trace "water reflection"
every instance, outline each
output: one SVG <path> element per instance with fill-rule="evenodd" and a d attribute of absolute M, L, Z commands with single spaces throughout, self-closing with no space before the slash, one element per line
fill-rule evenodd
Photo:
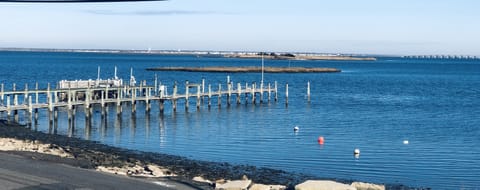
<path fill-rule="evenodd" d="M 92 118 L 87 116 L 85 118 L 85 138 L 86 140 L 90 140 L 91 132 L 92 120 L 91 122 Z"/>
<path fill-rule="evenodd" d="M 122 121 L 122 116 L 121 114 L 117 114 L 116 121 L 115 119 L 114 131 L 115 135 L 114 136 L 114 141 L 115 143 L 119 143 L 121 139 L 121 135 Z"/>
<path fill-rule="evenodd" d="M 136 115 L 132 113 L 130 119 L 130 139 L 134 139 L 136 131 L 137 123 Z"/>
<path fill-rule="evenodd" d="M 72 137 L 74 132 L 75 126 L 75 115 L 73 113 L 69 113 L 68 122 L 68 126 L 67 135 L 68 137 Z"/>
<path fill-rule="evenodd" d="M 146 139 L 149 139 L 150 137 L 150 114 L 146 114 L 145 117 L 145 133 Z"/>
<path fill-rule="evenodd" d="M 159 140 L 160 148 L 163 148 L 165 146 L 166 142 L 166 138 L 167 134 L 166 131 L 166 123 L 164 115 L 160 115 L 160 122 L 158 122 L 159 124 Z"/>

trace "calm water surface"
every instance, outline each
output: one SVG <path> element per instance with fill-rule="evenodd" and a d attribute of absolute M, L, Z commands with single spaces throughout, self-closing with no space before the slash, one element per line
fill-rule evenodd
<path fill-rule="evenodd" d="M 101 142 L 110 145 L 131 149 L 180 155 L 194 159 L 256 165 L 326 177 L 358 180 L 379 183 L 400 183 L 405 185 L 438 189 L 477 189 L 480 185 L 480 62 L 476 60 L 422 60 L 391 58 L 382 58 L 374 62 L 326 61 L 265 61 L 266 66 L 279 66 L 332 67 L 343 69 L 342 73 L 318 74 L 265 74 L 265 82 L 279 81 L 279 101 L 254 105 L 250 102 L 245 106 L 243 96 L 241 105 L 226 106 L 225 97 L 220 109 L 215 106 L 208 110 L 205 104 L 200 110 L 190 109 L 188 113 L 182 109 L 184 102 L 180 101 L 177 112 L 172 111 L 171 104 L 167 102 L 164 115 L 160 116 L 155 102 L 149 115 L 143 114 L 144 105 L 140 102 L 136 116 L 132 118 L 128 108 L 119 119 L 113 113 L 103 122 L 96 113 L 90 127 L 86 127 L 82 111 L 78 112 L 74 127 L 69 129 L 65 110 L 60 110 L 59 124 L 56 129 L 49 128 L 46 113 L 41 111 L 37 130 L 73 136 Z M 260 60 L 246 59 L 230 59 L 206 57 L 112 54 L 0 52 L 1 81 L 9 90 L 14 82 L 22 89 L 25 82 L 32 88 L 36 80 L 42 87 L 63 79 L 96 79 L 97 66 L 101 66 L 103 78 L 112 77 L 115 64 L 119 69 L 119 77 L 129 79 L 129 68 L 133 67 L 136 78 L 153 84 L 154 72 L 146 72 L 145 68 L 159 66 L 213 66 L 217 65 L 248 66 L 260 66 Z M 260 73 L 243 74 L 163 72 L 158 72 L 159 80 L 170 87 L 177 80 L 182 87 L 185 80 L 200 82 L 202 78 L 215 87 L 219 82 L 225 85 L 227 74 L 236 83 L 260 81 Z M 306 81 L 312 81 L 312 98 L 310 104 L 306 99 Z M 289 106 L 285 107 L 284 86 L 289 83 Z M 355 148 L 360 148 L 360 158 L 355 158 L 352 153 Z M 316 140 L 320 136 L 325 137 L 325 145 L 319 145 Z M 294 134 L 293 129 L 297 124 L 301 130 Z M 404 144 L 403 140 L 408 140 L 410 144 Z M 192 99 L 191 108 L 195 105 Z"/>

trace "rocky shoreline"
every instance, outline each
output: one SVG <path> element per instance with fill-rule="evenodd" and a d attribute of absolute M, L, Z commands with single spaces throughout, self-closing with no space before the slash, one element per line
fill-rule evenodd
<path fill-rule="evenodd" d="M 317 177 L 300 174 L 291 173 L 280 170 L 243 165 L 234 165 L 227 163 L 210 162 L 194 160 L 179 156 L 156 153 L 136 151 L 119 148 L 101 144 L 97 142 L 85 140 L 58 135 L 47 134 L 40 132 L 30 130 L 24 126 L 8 122 L 4 120 L 0 120 L 0 151 L 8 151 L 21 152 L 22 154 L 37 153 L 42 154 L 35 154 L 38 159 L 63 163 L 79 167 L 135 177 L 174 177 L 189 182 L 187 183 L 198 184 L 199 189 L 232 189 L 230 185 L 244 185 L 248 183 L 246 187 L 251 187 L 248 189 L 303 189 L 295 186 L 308 180 L 319 179 Z M 362 184 L 353 189 L 411 189 L 402 185 L 377 185 L 371 188 L 373 184 Z M 347 184 L 351 184 L 354 181 L 334 179 L 324 179 L 329 183 L 335 181 Z M 276 184 L 274 185 L 261 185 L 263 184 Z"/>

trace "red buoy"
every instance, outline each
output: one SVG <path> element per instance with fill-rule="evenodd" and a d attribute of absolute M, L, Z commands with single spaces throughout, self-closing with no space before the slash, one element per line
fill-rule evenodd
<path fill-rule="evenodd" d="M 324 144 L 324 138 L 325 137 L 321 136 L 319 137 L 318 138 L 318 143 L 320 144 Z"/>

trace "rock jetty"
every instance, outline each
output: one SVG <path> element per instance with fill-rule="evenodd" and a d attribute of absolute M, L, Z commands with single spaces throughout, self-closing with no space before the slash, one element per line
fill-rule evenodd
<path fill-rule="evenodd" d="M 146 71 L 174 71 L 195 72 L 213 72 L 236 73 L 260 72 L 262 72 L 262 67 L 157 67 L 153 68 L 147 68 Z M 326 73 L 341 72 L 341 70 L 334 68 L 304 67 L 264 67 L 263 71 L 266 73 Z"/>

